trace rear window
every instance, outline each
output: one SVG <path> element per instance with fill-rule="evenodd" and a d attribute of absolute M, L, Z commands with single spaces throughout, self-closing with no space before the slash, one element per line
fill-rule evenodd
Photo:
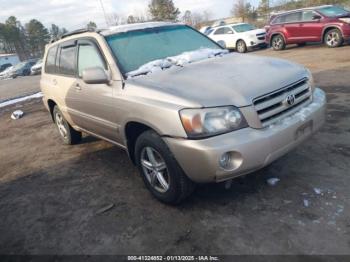
<path fill-rule="evenodd" d="M 75 60 L 76 52 L 76 46 L 69 46 L 67 47 L 62 47 L 60 52 L 59 61 L 59 73 L 61 74 L 73 76 L 76 74 Z"/>
<path fill-rule="evenodd" d="M 55 73 L 55 61 L 57 49 L 57 46 L 53 46 L 55 47 L 51 47 L 48 52 L 46 61 L 45 70 L 46 73 Z"/>

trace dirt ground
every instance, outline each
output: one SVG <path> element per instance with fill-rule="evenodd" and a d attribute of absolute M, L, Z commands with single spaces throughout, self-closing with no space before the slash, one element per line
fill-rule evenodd
<path fill-rule="evenodd" d="M 292 48 L 282 52 L 268 50 L 258 51 L 253 54 L 285 58 L 304 64 L 312 70 L 317 84 L 328 93 L 327 123 L 322 130 L 297 149 L 260 171 L 235 180 L 231 189 L 225 190 L 221 184 L 200 186 L 188 200 L 176 207 L 164 205 L 155 200 L 146 189 L 136 169 L 131 163 L 124 151 L 106 142 L 86 136 L 82 144 L 75 146 L 61 146 L 58 134 L 40 100 L 33 100 L 24 104 L 0 109 L 0 254 L 206 254 L 350 254 L 350 120 L 350 46 L 334 49 L 317 46 L 309 46 L 301 48 Z M 11 112 L 19 106 L 26 114 L 22 119 L 15 121 L 10 119 Z M 277 176 L 281 181 L 275 186 L 268 186 L 266 179 Z M 115 207 L 101 214 L 97 211 L 112 203 Z"/>

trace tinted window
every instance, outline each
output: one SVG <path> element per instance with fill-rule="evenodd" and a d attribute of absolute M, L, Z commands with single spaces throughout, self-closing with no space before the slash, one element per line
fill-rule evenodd
<path fill-rule="evenodd" d="M 296 13 L 287 14 L 285 17 L 285 21 L 286 23 L 295 22 L 301 21 L 301 12 L 294 12 Z"/>
<path fill-rule="evenodd" d="M 53 46 L 55 47 L 51 47 L 48 52 L 46 61 L 45 70 L 46 73 L 55 73 L 55 61 L 57 49 L 57 46 Z"/>
<path fill-rule="evenodd" d="M 220 28 L 216 30 L 214 34 L 216 35 L 220 34 L 224 34 L 225 32 L 225 28 Z"/>
<path fill-rule="evenodd" d="M 231 33 L 232 34 L 233 33 L 232 29 L 231 29 L 227 27 L 225 27 L 224 30 L 224 34 L 228 34 Z"/>
<path fill-rule="evenodd" d="M 100 67 L 106 69 L 106 68 L 105 64 L 96 48 L 94 46 L 90 45 L 81 45 L 79 46 L 78 65 L 78 70 L 80 78 L 82 75 L 82 71 L 87 68 L 96 67 Z"/>
<path fill-rule="evenodd" d="M 69 75 L 75 75 L 76 70 L 75 69 L 75 60 L 76 50 L 76 46 L 69 46 L 67 47 L 62 47 L 60 52 L 59 61 L 59 72 L 60 74 Z"/>
<path fill-rule="evenodd" d="M 302 20 L 305 21 L 310 21 L 315 20 L 312 18 L 316 15 L 318 15 L 313 11 L 304 11 L 303 13 Z"/>
<path fill-rule="evenodd" d="M 255 29 L 255 27 L 249 24 L 240 24 L 238 25 L 232 26 L 235 31 L 239 33 L 242 32 L 250 31 Z"/>

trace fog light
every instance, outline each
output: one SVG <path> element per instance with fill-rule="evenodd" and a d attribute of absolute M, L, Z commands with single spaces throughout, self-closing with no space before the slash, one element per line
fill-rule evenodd
<path fill-rule="evenodd" d="M 225 169 L 228 169 L 230 166 L 231 158 L 230 153 L 225 153 L 222 155 L 221 156 L 219 160 L 220 166 Z"/>
<path fill-rule="evenodd" d="M 232 171 L 240 167 L 243 161 L 242 155 L 239 152 L 233 151 L 229 152 L 227 152 L 221 155 L 219 159 L 219 163 L 220 167 L 228 171 Z"/>

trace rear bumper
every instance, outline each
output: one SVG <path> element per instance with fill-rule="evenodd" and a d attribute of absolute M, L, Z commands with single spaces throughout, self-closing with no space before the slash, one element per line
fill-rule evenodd
<path fill-rule="evenodd" d="M 326 101 L 324 92 L 319 89 L 315 89 L 313 102 L 293 115 L 285 118 L 281 121 L 263 129 L 259 129 L 247 128 L 207 139 L 199 140 L 192 140 L 172 138 L 164 138 L 167 144 L 177 160 L 189 178 L 198 183 L 213 182 L 219 182 L 252 172 L 265 166 L 290 151 L 319 129 L 323 124 L 325 120 L 325 107 Z M 230 152 L 232 165 L 232 169 L 228 170 L 221 167 L 219 163 L 220 158 L 225 152 Z"/>

